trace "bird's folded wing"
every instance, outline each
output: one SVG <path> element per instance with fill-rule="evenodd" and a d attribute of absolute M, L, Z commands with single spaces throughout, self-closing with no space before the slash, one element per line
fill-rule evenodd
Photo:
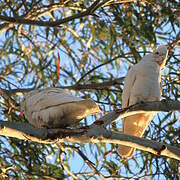
<path fill-rule="evenodd" d="M 122 108 L 125 108 L 129 106 L 129 101 L 131 90 L 134 84 L 136 78 L 136 74 L 135 69 L 133 66 L 129 71 L 127 77 L 125 79 L 124 88 L 122 96 Z"/>
<path fill-rule="evenodd" d="M 65 91 L 61 89 L 57 88 L 49 88 L 45 90 L 38 90 L 28 94 L 25 97 L 26 102 L 26 106 L 32 110 L 38 111 L 46 108 L 61 105 L 67 103 L 82 101 L 84 99 L 77 97 L 73 96 Z"/>

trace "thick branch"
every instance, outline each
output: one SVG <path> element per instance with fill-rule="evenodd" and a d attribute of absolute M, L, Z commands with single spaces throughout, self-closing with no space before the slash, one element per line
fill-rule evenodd
<path fill-rule="evenodd" d="M 102 124 L 103 122 L 104 126 L 106 126 L 116 120 L 119 119 L 129 116 L 141 113 L 145 113 L 147 111 L 155 112 L 162 111 L 166 112 L 173 111 L 177 110 L 180 111 L 180 102 L 178 101 L 168 101 L 164 100 L 162 101 L 158 101 L 142 103 L 136 104 L 126 108 L 117 110 L 115 111 L 110 112 L 103 117 L 97 120 L 95 123 L 100 124 L 98 123 Z"/>
<path fill-rule="evenodd" d="M 39 129 L 35 128 L 27 123 L 12 122 L 8 122 L 0 121 L 1 128 L 0 135 L 11 137 L 13 137 L 24 140 L 28 140 L 36 142 L 50 144 L 48 143 L 70 142 L 93 143 L 111 143 L 125 145 L 136 148 L 141 150 L 150 152 L 157 155 L 161 155 L 180 160 L 180 150 L 179 148 L 164 144 L 145 139 L 128 135 L 107 130 L 104 127 L 111 122 L 113 122 L 115 119 L 125 117 L 134 114 L 141 113 L 147 111 L 169 111 L 180 110 L 180 102 L 176 101 L 164 101 L 160 102 L 151 102 L 140 104 L 135 105 L 122 110 L 117 110 L 116 112 L 112 112 L 106 115 L 102 118 L 98 120 L 92 125 L 83 129 L 74 130 L 70 129 Z"/>
<path fill-rule="evenodd" d="M 180 149 L 176 147 L 169 145 L 164 144 L 149 140 L 142 138 L 132 136 L 115 132 L 106 130 L 101 126 L 97 126 L 95 125 L 89 129 L 83 130 L 75 130 L 53 129 L 49 129 L 47 130 L 43 129 L 39 129 L 33 128 L 30 124 L 24 123 L 11 123 L 11 125 L 19 126 L 23 127 L 24 126 L 27 128 L 32 130 L 30 134 L 25 134 L 26 129 L 22 129 L 22 131 L 15 129 L 10 128 L 5 126 L 1 128 L 0 133 L 2 135 L 6 136 L 13 137 L 24 140 L 28 140 L 36 142 L 48 144 L 53 143 L 70 142 L 77 143 L 111 143 L 125 145 L 139 149 L 145 151 L 150 152 L 156 155 L 161 155 L 180 160 Z M 31 135 L 35 133 L 35 131 L 37 136 L 37 133 L 39 138 L 38 138 Z M 3 123 L 1 122 L 0 122 L 1 125 Z"/>

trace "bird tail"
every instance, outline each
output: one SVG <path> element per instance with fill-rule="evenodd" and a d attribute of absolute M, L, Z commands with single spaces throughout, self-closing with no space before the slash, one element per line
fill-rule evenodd
<path fill-rule="evenodd" d="M 144 133 L 145 130 L 151 121 L 153 117 L 154 114 L 152 113 L 141 113 L 143 114 L 138 114 L 127 117 L 123 119 L 123 133 L 126 134 L 134 136 L 141 137 Z M 130 158 L 132 157 L 135 150 L 135 148 L 132 148 L 128 146 L 120 145 L 119 144 L 118 150 L 118 154 L 123 157 L 126 158 Z"/>

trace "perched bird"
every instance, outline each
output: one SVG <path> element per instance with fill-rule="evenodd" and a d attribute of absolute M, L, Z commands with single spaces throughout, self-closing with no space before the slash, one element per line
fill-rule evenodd
<path fill-rule="evenodd" d="M 79 122 L 80 120 L 88 115 L 93 114 L 100 112 L 99 106 L 92 100 L 90 99 L 84 99 L 77 97 L 73 96 L 64 90 L 59 88 L 45 88 L 47 89 L 34 90 L 26 94 L 20 104 L 20 108 L 24 113 L 26 119 L 33 125 L 38 128 L 44 127 L 49 128 L 63 128 L 69 126 L 71 126 Z"/>
<path fill-rule="evenodd" d="M 161 91 L 160 85 L 161 81 L 161 70 L 165 65 L 168 55 L 168 51 L 167 46 L 159 46 L 154 52 L 147 55 L 138 63 L 132 67 L 129 71 L 127 76 L 125 79 L 124 88 L 122 96 L 122 108 L 125 108 L 134 104 L 143 102 L 160 101 Z M 143 113 L 130 116 L 127 117 L 123 119 L 123 133 L 130 135 L 141 137 L 155 114 L 151 112 L 146 112 L 148 113 Z M 127 146 L 121 145 L 119 145 L 118 150 L 119 155 L 125 158 L 129 158 L 132 157 L 135 149 Z"/>

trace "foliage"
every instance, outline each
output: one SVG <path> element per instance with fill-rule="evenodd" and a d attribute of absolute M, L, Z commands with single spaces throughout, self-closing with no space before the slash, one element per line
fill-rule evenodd
<path fill-rule="evenodd" d="M 79 85 L 99 83 L 107 81 L 111 81 L 117 78 L 125 76 L 128 69 L 128 65 L 132 65 L 136 63 L 147 53 L 159 44 L 169 44 L 171 50 L 167 65 L 162 74 L 163 98 L 176 100 L 180 100 L 180 67 L 178 46 L 179 34 L 178 1 L 173 0 L 171 1 L 162 0 L 154 1 L 129 1 L 129 3 L 124 3 L 120 1 L 108 1 L 106 0 L 90 15 L 72 20 L 54 27 L 48 26 L 31 25 L 20 23 L 13 23 L 8 21 L 1 21 L 0 26 L 0 54 L 1 58 L 0 65 L 0 88 L 8 90 L 8 95 L 18 104 L 22 98 L 22 93 L 17 93 L 20 88 L 39 88 L 51 86 L 68 86 L 75 85 L 76 91 L 71 92 L 80 96 L 90 97 L 98 102 L 104 111 L 111 110 L 115 107 L 120 107 L 123 82 L 114 84 L 101 88 L 95 87 L 78 89 Z M 98 171 L 106 177 L 117 178 L 128 178 L 132 177 L 138 179 L 142 177 L 178 179 L 178 164 L 175 160 L 162 157 L 158 157 L 148 153 L 137 150 L 132 160 L 125 160 L 120 158 L 117 153 L 117 146 L 110 144 L 73 144 L 67 143 L 60 146 L 56 145 L 46 145 L 33 143 L 5 137 L 0 137 L 0 162 L 1 176 L 4 177 L 44 179 L 59 179 L 71 177 L 85 179 L 92 177 L 97 180 L 100 176 L 98 173 L 94 173 L 77 150 L 77 148 L 91 160 Z M 50 22 L 80 13 L 92 5 L 93 1 L 62 1 L 49 0 L 43 1 L 15 1 L 0 2 L 0 15 L 10 17 Z M 145 134 L 146 138 L 160 141 L 177 146 L 180 140 L 178 132 L 179 130 L 178 118 L 179 113 L 172 112 L 168 113 L 160 113 L 154 119 Z M 19 112 L 11 108 L 11 106 L 2 96 L 0 99 L 0 106 L 1 120 L 18 121 L 23 121 L 19 116 Z M 92 117 L 82 121 L 81 125 L 90 124 L 98 117 Z M 57 74 L 58 51 L 60 55 L 60 75 Z M 119 128 L 121 123 L 117 123 L 111 128 Z M 101 64 L 100 68 L 95 68 Z M 12 89 L 18 90 L 13 92 Z"/>

